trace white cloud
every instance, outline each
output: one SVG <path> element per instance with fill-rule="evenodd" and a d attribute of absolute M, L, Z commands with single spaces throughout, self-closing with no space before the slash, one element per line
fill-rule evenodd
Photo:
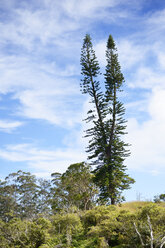
<path fill-rule="evenodd" d="M 153 67 L 151 67 L 139 66 L 135 72 L 132 76 L 128 83 L 131 88 L 137 88 L 137 87 L 145 89 L 151 89 L 160 87 L 163 89 L 165 86 L 164 81 L 165 83 L 165 76 L 161 71 L 153 70 Z"/>
<path fill-rule="evenodd" d="M 152 29 L 153 31 L 153 29 L 157 32 L 159 32 L 165 29 L 165 9 L 161 9 L 161 10 L 155 12 L 147 19 L 147 23 Z"/>
<path fill-rule="evenodd" d="M 29 50 L 34 50 L 38 49 L 37 44 L 39 41 L 43 45 L 58 44 L 58 47 L 65 39 L 69 40 L 71 33 L 76 31 L 84 30 L 88 31 L 91 27 L 95 20 L 107 21 L 107 18 L 112 21 L 118 20 L 119 18 L 123 18 L 124 15 L 121 14 L 122 10 L 118 11 L 114 8 L 118 6 L 121 1 L 107 0 L 91 0 L 90 2 L 85 0 L 81 1 L 70 0 L 70 1 L 64 0 L 66 1 L 42 1 L 38 2 L 36 9 L 34 3 L 32 4 L 25 1 L 24 4 L 17 5 L 11 4 L 11 1 L 8 1 L 8 8 L 2 3 L 2 7 L 7 10 L 10 15 L 11 21 L 3 22 L 0 23 L 1 33 L 1 41 L 4 43 L 12 42 L 13 44 L 20 45 Z M 109 16 L 107 12 L 111 7 L 111 15 Z"/>
<path fill-rule="evenodd" d="M 106 59 L 105 55 L 106 49 L 106 42 L 104 39 L 103 41 L 99 41 L 94 47 L 95 53 L 96 51 L 96 56 L 99 62 L 99 64 L 101 67 L 105 67 L 106 63 Z"/>
<path fill-rule="evenodd" d="M 131 151 L 131 156 L 127 160 L 128 166 L 133 169 L 143 171 L 147 171 L 153 173 L 151 174 L 165 173 L 165 145 L 164 147 L 165 133 L 164 127 L 165 125 L 165 117 L 164 112 L 162 106 L 165 106 L 165 90 L 158 89 L 153 91 L 148 103 L 148 112 L 150 115 L 150 119 L 139 124 L 135 118 L 129 119 L 128 124 L 128 141 L 132 144 Z"/>
<path fill-rule="evenodd" d="M 128 70 L 132 69 L 133 66 L 138 66 L 144 62 L 147 56 L 148 50 L 149 52 L 150 47 L 145 45 L 145 50 L 143 46 L 144 45 L 140 45 L 133 43 L 135 42 L 134 40 L 130 40 L 125 38 L 120 40 L 116 44 L 119 56 L 119 61 L 121 65 L 122 70 Z M 96 50 L 96 55 L 100 64 L 100 65 L 104 67 L 106 64 L 106 59 L 105 55 L 106 51 L 106 46 L 107 40 L 101 40 L 103 41 L 99 41 L 94 47 L 95 52 Z"/>
<path fill-rule="evenodd" d="M 73 0 L 69 1 L 65 0 L 63 1 L 58 3 L 56 2 L 48 1 L 44 2 L 46 3 L 46 7 L 55 9 L 57 6 L 60 11 L 65 13 L 65 15 L 76 21 L 86 18 L 87 19 L 95 19 L 102 18 L 105 16 L 105 12 L 107 8 L 113 8 L 118 5 L 121 1 L 119 0 L 113 1 L 115 0 L 92 0 L 88 1 L 84 0 Z"/>
<path fill-rule="evenodd" d="M 69 127 L 73 127 L 76 123 L 80 123 L 81 121 L 81 114 L 79 113 L 79 109 L 76 109 L 76 106 L 80 106 L 80 103 L 78 97 L 76 103 L 76 94 L 74 97 L 68 93 L 68 95 L 67 96 L 67 91 L 66 87 L 64 93 L 59 94 L 57 91 L 53 92 L 47 91 L 49 92 L 38 91 L 38 92 L 30 90 L 28 91 L 22 91 L 18 96 L 18 93 L 16 97 L 19 98 L 20 102 L 21 102 L 21 106 L 20 110 L 18 110 L 17 114 L 20 115 L 33 119 L 40 119 L 45 120 L 52 124 L 61 125 L 59 126 L 67 128 Z"/>
<path fill-rule="evenodd" d="M 162 51 L 158 50 L 160 51 L 156 54 L 158 54 L 158 62 L 162 70 L 164 70 L 165 68 L 165 51 L 161 50 Z"/>
<path fill-rule="evenodd" d="M 117 45 L 117 46 L 119 53 L 119 60 L 121 64 L 122 69 L 124 70 L 128 70 L 132 68 L 132 67 L 136 65 L 142 64 L 142 63 L 146 57 L 146 55 L 148 51 L 149 48 L 146 45 L 144 50 L 143 45 L 138 45 L 134 43 L 134 39 L 133 41 L 131 41 L 127 39 L 121 39 Z"/>
<path fill-rule="evenodd" d="M 0 44 L 1 51 L 0 64 L 1 75 L 0 92 L 4 94 L 11 92 L 13 97 L 18 100 L 20 104 L 18 109 L 12 109 L 15 114 L 28 118 L 45 120 L 52 124 L 58 125 L 72 129 L 78 123 L 82 121 L 82 112 L 89 108 L 88 102 L 84 104 L 79 92 L 79 73 L 80 41 L 85 32 L 97 32 L 97 22 L 108 24 L 111 29 L 111 23 L 125 26 L 125 24 L 132 28 L 136 20 L 136 13 L 133 25 L 129 18 L 135 14 L 123 9 L 122 1 L 96 0 L 88 1 L 84 0 L 56 1 L 49 0 L 37 1 L 23 1 L 19 4 L 15 1 L 6 0 L 1 2 L 2 7 L 9 13 L 0 24 L 1 33 Z M 131 72 L 127 77 L 128 86 L 135 89 L 140 88 L 150 90 L 151 94 L 141 100 L 134 99 L 125 106 L 135 111 L 128 123 L 129 142 L 132 143 L 132 154 L 129 160 L 129 168 L 144 169 L 154 172 L 162 170 L 164 163 L 164 131 L 165 117 L 161 109 L 165 104 L 164 100 L 165 96 L 164 90 L 165 75 L 164 77 L 165 56 L 163 32 L 165 20 L 163 10 L 147 17 L 147 21 L 139 17 L 139 30 L 134 30 L 134 35 L 122 37 L 118 35 L 118 41 L 117 45 L 122 69 L 126 72 Z M 57 170 L 57 168 L 66 168 L 70 163 L 80 161 L 85 157 L 81 146 L 84 141 L 79 141 L 80 131 L 73 131 L 69 136 L 64 138 L 64 143 L 68 144 L 67 149 L 43 150 L 32 145 L 9 146 L 0 150 L 1 158 L 12 161 L 26 162 L 30 166 L 44 170 Z M 104 36 L 95 46 L 96 53 L 101 66 L 105 66 L 105 56 L 106 42 Z M 23 124 L 19 122 L 0 122 L 0 129 L 6 130 L 5 125 L 11 130 Z M 151 119 L 138 124 L 135 113 L 145 111 Z M 125 1 L 125 5 L 130 3 L 129 7 L 133 5 L 132 1 Z M 119 22 L 125 18 L 126 22 Z"/>
<path fill-rule="evenodd" d="M 63 71 L 54 63 L 47 64 L 45 63 L 39 63 L 37 64 L 27 58 L 18 57 L 14 56 L 5 56 L 0 59 L 0 68 L 2 72 L 1 78 L 0 91 L 1 93 L 5 94 L 9 92 L 13 92 L 13 98 L 18 99 L 20 104 L 18 109 L 12 109 L 16 116 L 21 115 L 33 119 L 42 119 L 47 121 L 53 124 L 61 125 L 64 127 L 72 127 L 77 123 L 81 122 L 80 115 L 82 103 L 82 99 L 80 96 L 81 94 L 79 88 L 79 80 L 72 79 L 71 76 L 77 72 L 75 67 L 70 65 L 63 69 Z"/>
<path fill-rule="evenodd" d="M 79 65 L 81 32 L 90 30 L 96 19 L 104 22 L 108 12 L 111 8 L 111 19 L 116 20 L 123 15 L 121 8 L 117 14 L 117 9 L 121 1 L 107 0 L 100 0 L 87 2 L 86 0 L 80 1 L 71 0 L 59 2 L 55 1 L 37 1 L 33 4 L 25 1 L 19 5 L 15 2 L 8 1 L 2 5 L 8 12 L 10 18 L 7 18 L 6 21 L 0 23 L 1 33 L 1 50 L 2 52 L 0 61 L 1 77 L 0 92 L 4 94 L 12 92 L 15 98 L 20 102 L 19 111 L 14 110 L 16 114 L 22 115 L 28 118 L 45 120 L 53 124 L 62 125 L 68 127 L 73 127 L 76 123 L 80 123 L 82 99 L 79 93 L 79 80 L 74 77 L 80 74 L 80 70 Z M 9 56 L 5 46 L 13 51 Z M 101 56 L 102 44 L 97 49 Z M 72 58 L 73 61 L 68 60 L 65 58 Z M 87 20 L 84 22 L 84 17 Z"/>
<path fill-rule="evenodd" d="M 45 150 L 38 148 L 32 144 L 19 144 L 17 145 L 9 145 L 4 148 L 5 149 L 0 149 L 0 158 L 6 160 L 13 162 L 23 162 L 27 163 L 28 167 L 31 168 L 37 172 L 35 173 L 40 173 L 37 171 L 39 171 L 45 174 L 46 173 L 51 173 L 56 171 L 60 172 L 64 172 L 69 165 L 73 163 L 84 161 L 86 158 L 86 156 L 84 152 L 83 153 L 81 147 L 73 148 L 60 149 L 50 150 Z"/>
<path fill-rule="evenodd" d="M 7 132 L 11 132 L 17 128 L 23 125 L 23 123 L 19 121 L 14 121 L 4 120 L 0 120 L 0 131 Z"/>
<path fill-rule="evenodd" d="M 163 125 L 164 125 L 165 121 L 165 113 L 164 109 L 165 103 L 165 89 L 159 88 L 155 89 L 154 88 L 149 104 L 149 112 L 152 118 L 153 119 Z"/>
<path fill-rule="evenodd" d="M 125 104 L 125 108 L 130 112 L 135 110 L 135 109 L 139 111 L 137 112 L 147 112 L 148 110 L 148 98 L 143 99 L 145 100 L 137 100 L 129 102 Z"/>

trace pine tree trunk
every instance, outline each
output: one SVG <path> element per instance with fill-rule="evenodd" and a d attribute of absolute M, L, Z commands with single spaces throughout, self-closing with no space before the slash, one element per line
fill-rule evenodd
<path fill-rule="evenodd" d="M 113 197 L 109 198 L 111 199 L 111 205 L 115 205 L 116 203 L 115 198 Z"/>

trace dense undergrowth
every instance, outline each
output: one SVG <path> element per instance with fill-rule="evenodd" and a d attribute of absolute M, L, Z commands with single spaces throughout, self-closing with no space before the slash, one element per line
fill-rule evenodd
<path fill-rule="evenodd" d="M 7 222 L 0 220 L 0 248 L 60 248 L 66 247 L 69 248 L 102 248 L 111 247 L 120 248 L 161 247 L 165 247 L 163 245 L 165 233 L 165 203 L 139 202 L 129 202 L 131 203 L 126 203 L 116 206 L 106 206 L 104 205 L 95 207 L 92 209 L 84 211 L 73 208 L 68 209 L 68 211 L 61 211 L 53 215 L 48 216 L 40 215 L 33 219 L 27 219 L 15 218 L 14 216 Z"/>

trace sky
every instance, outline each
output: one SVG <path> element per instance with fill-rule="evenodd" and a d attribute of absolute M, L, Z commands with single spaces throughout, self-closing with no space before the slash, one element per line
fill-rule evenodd
<path fill-rule="evenodd" d="M 105 67 L 105 54 L 106 44 L 109 34 L 113 36 L 117 46 L 121 68 L 125 81 L 120 99 L 126 108 L 125 119 L 127 119 L 127 135 L 123 138 L 130 143 L 131 156 L 125 160 L 125 164 L 128 169 L 128 174 L 134 178 L 136 182 L 131 189 L 124 193 L 127 201 L 136 200 L 152 200 L 154 196 L 165 192 L 165 90 L 165 2 L 161 0 L 61 0 L 0 0 L 0 131 L 0 178 L 4 179 L 8 174 L 19 170 L 28 171 L 39 177 L 49 178 L 52 172 L 64 172 L 70 164 L 88 160 L 86 151 L 87 141 L 83 136 L 87 126 L 82 120 L 86 118 L 89 107 L 89 100 L 87 96 L 81 94 L 80 89 L 81 70 L 80 63 L 80 56 L 83 39 L 87 33 L 91 35 L 94 48 L 103 74 Z"/>

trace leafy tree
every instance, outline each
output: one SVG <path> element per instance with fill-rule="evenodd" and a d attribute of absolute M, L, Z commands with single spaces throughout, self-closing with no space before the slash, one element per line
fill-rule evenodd
<path fill-rule="evenodd" d="M 165 202 L 165 194 L 162 194 L 154 196 L 154 202 L 161 202 L 161 201 Z"/>
<path fill-rule="evenodd" d="M 65 243 L 67 248 L 72 247 L 73 236 L 77 236 L 80 232 L 81 233 L 83 227 L 79 216 L 75 213 L 69 213 L 65 214 L 56 214 L 53 219 L 53 226 L 55 227 L 54 231 L 56 235 L 58 235 L 57 234 L 61 236 L 61 239 L 62 243 Z"/>
<path fill-rule="evenodd" d="M 63 185 L 61 178 L 61 173 L 52 173 L 51 176 L 53 177 L 52 181 L 53 185 L 51 189 L 51 196 L 52 194 L 51 201 L 51 207 L 53 211 L 53 212 L 57 212 L 63 209 L 68 209 L 69 207 L 68 200 L 67 202 L 67 197 L 64 186 Z"/>
<path fill-rule="evenodd" d="M 163 248 L 165 244 L 165 231 L 164 233 L 165 227 L 165 211 L 164 207 L 160 207 L 160 206 L 153 203 L 150 203 L 138 211 L 137 210 L 136 216 L 136 220 L 134 223 L 134 231 L 136 235 L 137 239 L 136 244 L 140 243 L 138 247 L 156 248 L 158 247 Z M 135 240 L 132 240 L 132 244 L 134 242 L 135 244 Z M 130 233 L 126 235 L 130 235 Z"/>
<path fill-rule="evenodd" d="M 86 130 L 86 137 L 91 137 L 87 151 L 91 155 L 87 158 L 95 160 L 91 162 L 96 164 L 96 168 L 94 171 L 95 176 L 94 181 L 100 188 L 100 198 L 102 202 L 110 200 L 111 204 L 114 204 L 122 199 L 121 196 L 122 191 L 129 188 L 131 183 L 135 181 L 125 173 L 126 169 L 124 162 L 125 158 L 129 155 L 128 146 L 121 138 L 125 133 L 126 125 L 123 117 L 125 110 L 122 103 L 118 99 L 118 94 L 121 90 L 122 85 L 124 81 L 124 78 L 121 72 L 115 45 L 114 40 L 110 34 L 107 44 L 107 49 L 106 53 L 107 63 L 105 77 L 105 91 L 103 94 L 99 80 L 100 76 L 100 69 L 93 47 L 90 36 L 86 35 L 84 39 L 81 55 L 81 61 L 83 80 L 82 78 L 81 89 L 83 94 L 89 94 L 93 108 L 88 111 L 88 116 L 86 120 L 88 122 L 92 122 L 93 126 Z"/>
<path fill-rule="evenodd" d="M 42 214 L 42 216 L 48 216 L 51 212 L 50 197 L 51 199 L 51 181 L 43 179 L 38 179 L 33 175 L 28 172 L 24 172 L 20 170 L 18 172 L 9 174 L 5 179 L 5 181 L 0 181 L 0 215 L 1 219 L 7 222 L 14 217 L 29 218 L 33 218 L 39 214 Z"/>
<path fill-rule="evenodd" d="M 40 215 L 41 214 L 46 217 L 47 215 L 48 217 L 51 213 L 51 182 L 48 180 L 41 178 L 39 178 L 37 184 L 38 186 L 37 191 L 37 207 L 36 205 L 37 211 Z"/>
<path fill-rule="evenodd" d="M 63 181 L 66 186 L 66 190 L 69 192 L 68 197 L 72 199 L 73 204 L 77 206 L 79 209 L 83 209 L 86 210 L 91 208 L 94 203 L 95 198 L 97 191 L 96 187 L 93 183 L 93 176 L 91 172 L 91 169 L 89 165 L 83 162 L 82 163 L 78 163 L 70 165 L 66 171 L 62 176 Z"/>
<path fill-rule="evenodd" d="M 16 173 L 12 173 L 5 179 L 8 181 L 8 185 L 13 185 L 15 188 L 15 197 L 19 206 L 20 215 L 23 219 L 24 217 L 28 218 L 33 218 L 37 213 L 36 205 L 37 203 L 37 192 L 38 188 L 37 184 L 37 180 L 35 176 L 30 174 L 29 172 L 24 172 L 20 170 Z"/>
<path fill-rule="evenodd" d="M 9 186 L 6 180 L 4 181 L 0 181 L 0 218 L 6 222 L 8 222 L 14 216 L 18 216 L 19 214 L 19 205 L 17 202 L 16 191 L 16 187 L 14 184 L 10 185 Z"/>
<path fill-rule="evenodd" d="M 83 163 L 78 163 L 70 165 L 66 171 L 66 172 L 62 174 L 58 173 L 54 173 L 51 175 L 55 178 L 51 181 L 53 182 L 55 187 L 53 189 L 54 193 L 53 200 L 53 207 L 55 208 L 68 209 L 75 206 L 79 209 L 86 209 L 84 210 L 91 208 L 94 203 L 94 199 L 97 192 L 97 190 L 94 184 L 93 183 L 93 176 L 91 172 L 90 171 L 90 166 L 82 162 Z"/>
<path fill-rule="evenodd" d="M 160 196 L 160 200 L 165 201 L 165 194 L 160 194 L 159 198 Z"/>
<path fill-rule="evenodd" d="M 39 245 L 45 244 L 49 239 L 49 235 L 48 231 L 51 226 L 51 224 L 48 220 L 41 218 L 38 219 L 33 221 L 26 220 L 22 220 L 17 218 L 14 218 L 7 223 L 5 223 L 0 221 L 0 238 L 1 248 L 37 248 L 41 246 Z"/>

